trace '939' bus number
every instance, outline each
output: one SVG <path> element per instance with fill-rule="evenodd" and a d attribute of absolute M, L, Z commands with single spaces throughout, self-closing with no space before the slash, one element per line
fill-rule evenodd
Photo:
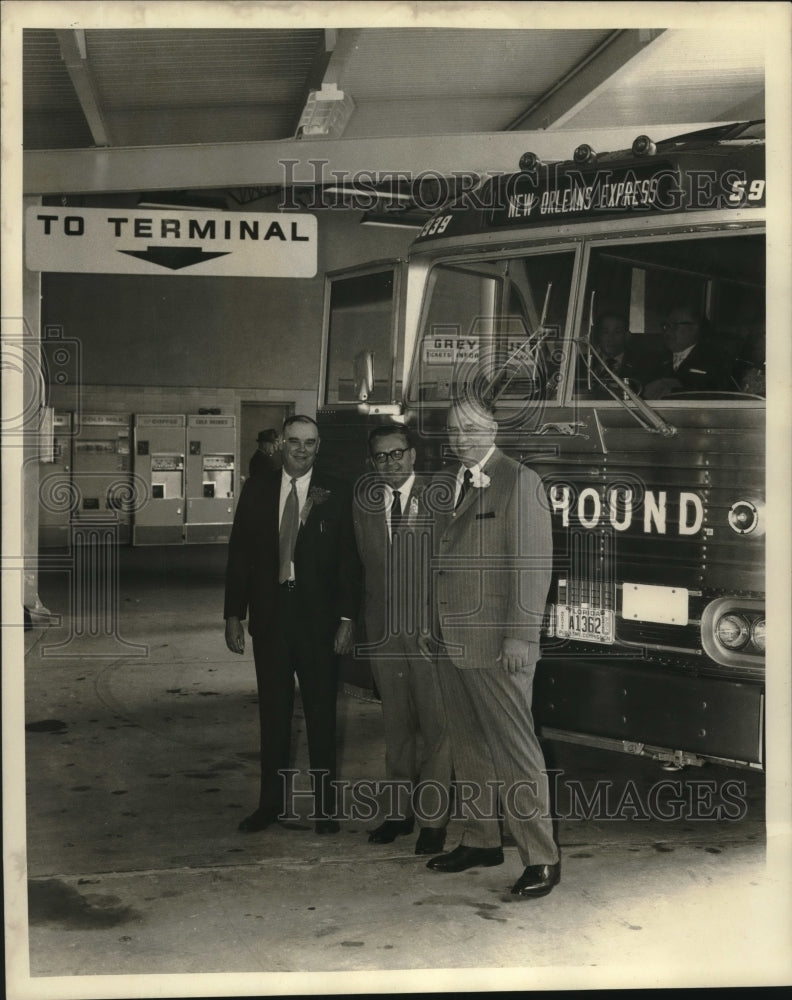
<path fill-rule="evenodd" d="M 427 222 L 422 228 L 418 238 L 421 238 L 432 235 L 439 235 L 447 228 L 453 216 L 449 214 L 450 215 L 440 216 Z"/>

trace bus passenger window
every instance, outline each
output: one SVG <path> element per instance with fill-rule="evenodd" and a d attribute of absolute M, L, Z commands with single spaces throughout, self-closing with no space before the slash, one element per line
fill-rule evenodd
<path fill-rule="evenodd" d="M 368 399 L 372 402 L 389 402 L 392 361 L 392 332 L 394 308 L 394 269 L 388 268 L 380 271 L 336 276 L 330 279 L 328 313 L 328 327 L 326 334 L 325 405 L 356 402 L 354 378 L 354 358 L 361 352 L 372 352 L 374 356 L 374 388 Z"/>

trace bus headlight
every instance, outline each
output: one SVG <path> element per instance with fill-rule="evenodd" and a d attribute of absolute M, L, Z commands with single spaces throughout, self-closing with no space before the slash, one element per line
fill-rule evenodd
<path fill-rule="evenodd" d="M 727 649 L 732 650 L 741 649 L 749 639 L 751 630 L 747 621 L 742 615 L 734 613 L 727 613 L 718 618 L 715 624 L 715 634 L 719 643 Z"/>
<path fill-rule="evenodd" d="M 751 628 L 751 641 L 757 649 L 764 653 L 766 648 L 766 623 L 764 617 L 756 619 Z"/>
<path fill-rule="evenodd" d="M 722 666 L 760 673 L 764 673 L 765 643 L 765 608 L 762 599 L 745 597 L 720 597 L 712 600 L 703 608 L 701 616 L 701 639 L 703 650 L 714 662 Z"/>

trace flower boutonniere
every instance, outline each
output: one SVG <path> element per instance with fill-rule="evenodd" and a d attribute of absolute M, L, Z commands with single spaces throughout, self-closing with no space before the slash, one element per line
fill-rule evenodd
<path fill-rule="evenodd" d="M 316 486 L 310 486 L 307 499 L 317 505 L 324 503 L 331 494 L 331 491 L 322 487 Z"/>
<path fill-rule="evenodd" d="M 488 475 L 484 471 L 479 468 L 472 471 L 471 485 L 477 489 L 484 489 L 488 487 L 491 481 Z"/>
<path fill-rule="evenodd" d="M 410 499 L 409 506 L 408 519 L 410 522 L 414 522 L 418 515 L 419 505 L 419 497 L 413 494 Z"/>
<path fill-rule="evenodd" d="M 314 505 L 319 505 L 325 502 L 331 494 L 331 490 L 316 486 L 310 486 L 305 503 L 300 514 L 300 519 L 302 523 L 306 522 L 311 510 Z"/>

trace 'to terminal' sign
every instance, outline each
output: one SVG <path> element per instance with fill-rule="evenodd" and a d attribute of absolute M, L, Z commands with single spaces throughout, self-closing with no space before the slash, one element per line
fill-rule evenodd
<path fill-rule="evenodd" d="M 167 210 L 84 209 L 31 206 L 26 210 L 25 225 L 26 264 L 29 269 L 41 271 L 208 276 L 313 277 L 317 270 L 318 226 L 316 216 L 300 213 L 246 213 Z"/>

